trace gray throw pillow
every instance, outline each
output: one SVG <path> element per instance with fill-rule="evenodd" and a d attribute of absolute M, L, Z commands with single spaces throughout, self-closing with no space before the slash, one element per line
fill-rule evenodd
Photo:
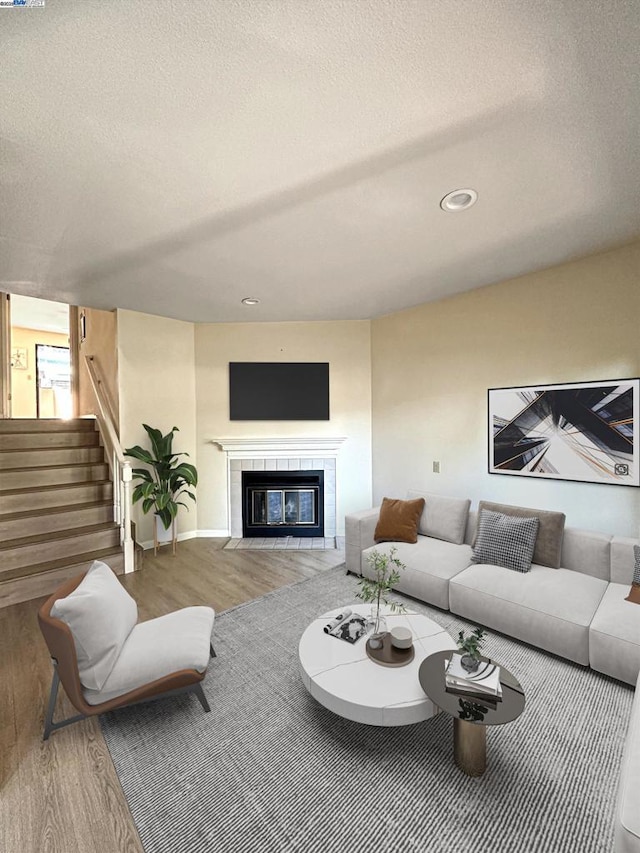
<path fill-rule="evenodd" d="M 95 560 L 78 587 L 66 597 L 55 601 L 50 615 L 64 622 L 69 626 L 74 639 L 80 680 L 84 687 L 100 691 L 112 670 L 126 640 L 137 621 L 137 606 L 135 600 L 126 591 L 108 565 Z"/>
<path fill-rule="evenodd" d="M 560 568 L 565 521 L 566 517 L 564 513 L 559 512 L 507 505 L 480 500 L 478 510 L 486 509 L 514 517 L 539 518 L 539 527 L 532 562 L 537 564 L 554 568 Z"/>
<path fill-rule="evenodd" d="M 530 570 L 540 521 L 536 518 L 518 518 L 484 509 L 479 512 L 478 530 L 472 556 L 472 562 L 499 566 L 526 573 Z"/>

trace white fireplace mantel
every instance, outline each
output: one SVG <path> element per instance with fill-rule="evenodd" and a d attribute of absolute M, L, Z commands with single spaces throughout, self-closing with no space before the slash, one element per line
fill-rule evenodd
<path fill-rule="evenodd" d="M 235 538 L 242 537 L 242 470 L 303 470 L 308 467 L 324 469 L 324 505 L 325 537 L 335 536 L 337 496 L 336 478 L 337 458 L 341 445 L 346 441 L 345 437 L 234 437 L 209 440 L 226 454 L 229 535 Z"/>
<path fill-rule="evenodd" d="M 335 456 L 343 443 L 347 441 L 345 437 L 236 437 L 228 438 L 212 439 L 212 443 L 218 445 L 222 451 L 226 452 L 230 458 L 250 458 L 257 453 L 262 457 L 275 457 L 285 454 L 290 457 L 301 456 Z"/>

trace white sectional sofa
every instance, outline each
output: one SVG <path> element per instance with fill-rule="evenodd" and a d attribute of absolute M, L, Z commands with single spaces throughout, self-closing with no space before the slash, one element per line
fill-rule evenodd
<path fill-rule="evenodd" d="M 387 552 L 393 547 L 406 567 L 397 586 L 398 591 L 603 673 L 637 687 L 640 676 L 640 605 L 625 601 L 634 575 L 634 540 L 568 527 L 564 528 L 559 568 L 534 563 L 526 574 L 499 566 L 472 562 L 472 546 L 476 534 L 477 512 L 470 512 L 470 501 L 410 491 L 407 498 L 425 497 L 425 508 L 418 526 L 417 543 L 393 542 L 375 543 L 374 534 L 379 515 L 379 506 L 346 516 L 345 531 L 346 568 L 353 574 L 371 576 L 367 558 L 371 551 Z M 640 813 L 636 803 L 640 786 L 640 697 L 637 691 L 626 743 L 618 797 L 615 853 L 640 853 Z"/>
<path fill-rule="evenodd" d="M 640 607 L 624 601 L 633 578 L 634 563 L 633 546 L 639 541 L 568 527 L 564 529 L 560 569 L 533 563 L 529 573 L 515 572 L 500 566 L 472 563 L 472 547 L 476 526 L 476 513 L 469 511 L 470 501 L 424 494 L 426 504 L 415 544 L 388 542 L 376 544 L 373 538 L 380 507 L 349 515 L 345 519 L 346 569 L 358 575 L 370 573 L 367 558 L 373 549 L 384 552 L 396 547 L 398 557 L 406 566 L 397 587 L 398 591 L 466 618 L 634 685 L 640 670 Z M 415 498 L 418 493 L 410 491 L 408 498 Z"/>

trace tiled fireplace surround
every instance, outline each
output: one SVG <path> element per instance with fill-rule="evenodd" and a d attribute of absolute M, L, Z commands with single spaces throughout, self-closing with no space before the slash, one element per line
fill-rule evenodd
<path fill-rule="evenodd" d="M 239 438 L 218 439 L 214 441 L 227 456 L 228 514 L 230 537 L 242 538 L 242 472 L 247 470 L 268 471 L 324 470 L 324 537 L 336 536 L 336 487 L 337 455 L 344 438 Z"/>

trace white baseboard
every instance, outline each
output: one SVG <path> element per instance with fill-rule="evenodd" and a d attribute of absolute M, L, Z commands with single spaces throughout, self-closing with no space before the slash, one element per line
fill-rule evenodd
<path fill-rule="evenodd" d="M 214 538 L 229 537 L 230 535 L 229 531 L 224 529 L 205 529 L 203 530 L 199 530 L 195 533 L 197 538 Z"/>
<path fill-rule="evenodd" d="M 199 535 L 197 531 L 190 531 L 186 532 L 177 534 L 177 542 L 184 541 L 194 538 Z M 144 550 L 154 549 L 154 543 L 153 539 L 148 541 L 144 541 L 137 544 L 140 544 Z M 161 544 L 164 545 L 170 544 L 170 542 L 166 542 Z"/>

